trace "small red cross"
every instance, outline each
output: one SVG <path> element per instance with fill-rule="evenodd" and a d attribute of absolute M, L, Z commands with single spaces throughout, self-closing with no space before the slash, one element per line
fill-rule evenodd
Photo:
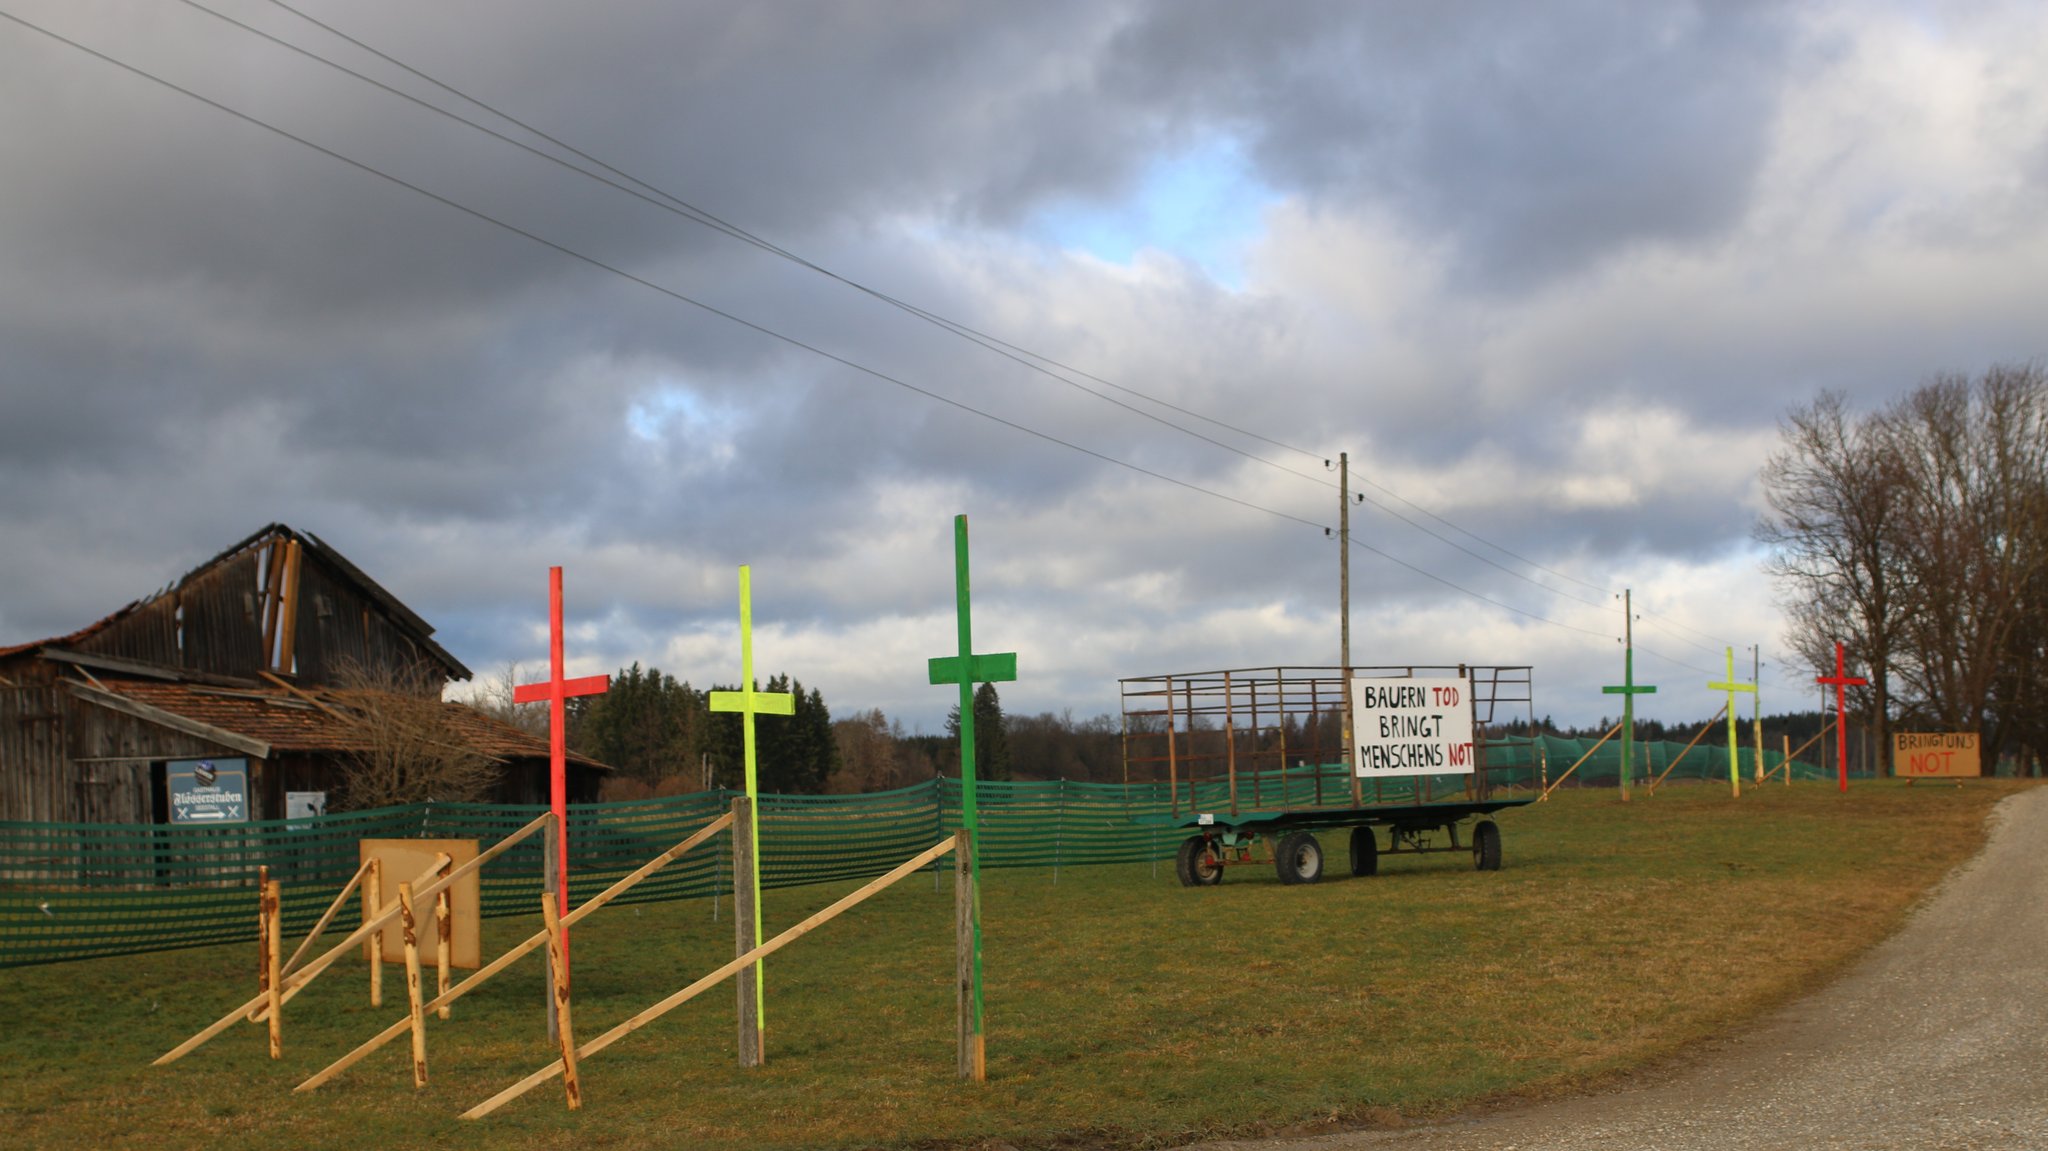
<path fill-rule="evenodd" d="M 557 892 L 560 914 L 566 916 L 569 910 L 568 859 L 568 836 L 566 822 L 566 702 L 568 698 L 605 693 L 608 689 L 608 674 L 569 679 L 564 679 L 564 644 L 562 567 L 550 567 L 550 678 L 544 682 L 514 686 L 514 703 L 548 702 L 550 743 L 550 800 L 557 831 Z M 568 933 L 564 928 L 562 938 L 565 968 L 568 951 Z"/>
<path fill-rule="evenodd" d="M 1836 686 L 1837 702 L 1836 722 L 1838 738 L 1838 767 L 1839 791 L 1847 791 L 1845 705 L 1845 691 L 1847 686 L 1861 686 L 1869 684 L 1868 678 L 1851 677 L 1846 674 L 1844 644 L 1838 641 L 1836 648 L 1836 674 L 1832 677 L 1816 677 L 1816 683 Z"/>

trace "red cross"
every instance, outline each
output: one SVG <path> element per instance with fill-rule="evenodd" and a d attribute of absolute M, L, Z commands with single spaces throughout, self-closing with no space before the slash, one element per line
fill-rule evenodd
<path fill-rule="evenodd" d="M 564 679 L 564 661 L 562 567 L 550 567 L 550 678 L 545 682 L 515 686 L 513 698 L 515 703 L 548 702 L 550 706 L 550 800 L 557 831 L 557 892 L 560 915 L 568 914 L 568 839 L 566 823 L 566 702 L 568 698 L 605 693 L 608 689 L 608 675 Z M 566 929 L 562 934 L 565 967 L 569 947 Z"/>
<path fill-rule="evenodd" d="M 1839 788 L 1843 793 L 1847 791 L 1845 705 L 1845 690 L 1847 686 L 1861 686 L 1869 684 L 1868 678 L 1851 677 L 1846 674 L 1844 646 L 1839 640 L 1836 646 L 1836 674 L 1832 677 L 1816 677 L 1816 683 L 1835 686 L 1837 697 L 1838 772 Z"/>

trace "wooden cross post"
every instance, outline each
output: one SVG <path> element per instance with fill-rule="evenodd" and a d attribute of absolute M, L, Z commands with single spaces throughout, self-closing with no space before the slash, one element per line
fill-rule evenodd
<path fill-rule="evenodd" d="M 964 514 L 955 518 L 957 654 L 929 659 L 929 683 L 958 685 L 963 824 L 970 850 L 968 868 L 971 890 L 972 941 L 971 988 L 964 988 L 960 1011 L 969 1018 L 972 1051 L 962 1051 L 961 1076 L 981 1083 L 985 1078 L 985 1025 L 982 983 L 982 937 L 979 895 L 979 850 L 973 700 L 975 684 L 1014 681 L 1017 677 L 1015 652 L 978 654 L 972 652 L 968 535 L 968 519 Z"/>
<path fill-rule="evenodd" d="M 1734 675 L 1733 648 L 1729 646 L 1726 651 L 1726 679 L 1722 682 L 1710 682 L 1707 686 L 1712 690 L 1722 690 L 1728 692 L 1727 721 L 1729 765 L 1732 794 L 1736 797 L 1740 796 L 1739 748 L 1735 698 L 1737 693 L 1757 693 L 1756 684 L 1736 682 Z"/>
<path fill-rule="evenodd" d="M 566 823 L 566 702 L 569 698 L 605 693 L 608 689 L 608 675 L 564 679 L 563 568 L 557 565 L 550 568 L 550 676 L 546 682 L 514 686 L 514 703 L 548 702 L 549 706 L 550 800 L 554 821 L 555 861 L 549 880 L 554 884 L 558 915 L 566 915 L 569 909 L 568 842 Z M 561 942 L 563 969 L 559 974 L 560 981 L 567 983 L 568 935 L 565 929 Z"/>
<path fill-rule="evenodd" d="M 761 812 L 758 797 L 755 717 L 761 714 L 793 716 L 794 702 L 792 694 L 755 691 L 754 664 L 751 639 L 750 566 L 739 567 L 739 597 L 742 662 L 741 690 L 734 691 L 712 691 L 707 704 L 712 712 L 739 712 L 742 720 L 744 784 L 750 810 L 748 855 L 753 905 L 753 938 L 748 942 L 746 951 L 759 946 L 762 940 L 762 918 L 759 835 Z M 765 1019 L 764 962 L 757 959 L 751 971 L 755 1001 L 757 1046 L 754 1065 L 765 1060 Z"/>
<path fill-rule="evenodd" d="M 1635 695 L 1656 693 L 1654 685 L 1638 685 L 1633 681 L 1632 642 L 1625 646 L 1624 681 L 1622 685 L 1603 686 L 1603 693 L 1622 695 L 1624 706 L 1623 729 L 1621 748 L 1621 770 L 1620 797 L 1623 802 L 1629 802 L 1632 770 L 1633 720 L 1633 700 Z M 1625 619 L 1625 628 L 1629 630 L 1632 641 L 1632 619 Z"/>
<path fill-rule="evenodd" d="M 1824 676 L 1816 677 L 1816 683 L 1835 687 L 1837 699 L 1836 722 L 1838 749 L 1838 769 L 1839 791 L 1847 793 L 1845 701 L 1845 691 L 1847 686 L 1864 686 L 1870 682 L 1866 677 L 1850 677 L 1846 673 L 1844 644 L 1838 641 L 1836 648 L 1836 666 L 1835 675 L 1831 677 Z"/>

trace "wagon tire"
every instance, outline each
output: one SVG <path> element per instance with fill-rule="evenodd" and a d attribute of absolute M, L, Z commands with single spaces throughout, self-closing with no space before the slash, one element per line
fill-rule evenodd
<path fill-rule="evenodd" d="M 1206 837 L 1195 834 L 1184 841 L 1178 851 L 1176 861 L 1176 873 L 1182 886 L 1212 886 L 1220 883 L 1222 876 L 1221 863 L 1210 857 Z"/>
<path fill-rule="evenodd" d="M 1351 828 L 1349 851 L 1351 874 L 1355 877 L 1369 877 L 1377 874 L 1379 854 L 1374 831 L 1368 824 Z"/>
<path fill-rule="evenodd" d="M 1316 883 L 1321 879 L 1324 869 L 1323 849 L 1314 832 L 1296 830 L 1280 839 L 1275 852 L 1276 869 L 1281 883 L 1290 885 Z"/>
<path fill-rule="evenodd" d="M 1473 852 L 1476 869 L 1482 871 L 1498 871 L 1501 866 L 1501 838 L 1497 824 L 1490 820 L 1482 820 L 1474 826 L 1473 841 Z"/>

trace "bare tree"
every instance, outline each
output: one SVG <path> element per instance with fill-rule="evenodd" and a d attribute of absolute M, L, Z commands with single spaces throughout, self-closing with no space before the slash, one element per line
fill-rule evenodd
<path fill-rule="evenodd" d="M 1861 658 L 1871 684 L 1857 704 L 1882 742 L 1890 710 L 1890 677 L 1902 622 L 1902 592 L 1908 578 L 1904 568 L 1904 475 L 1881 426 L 1851 416 L 1844 394 L 1824 391 L 1808 406 L 1792 410 L 1781 423 L 1782 447 L 1766 460 L 1761 476 L 1770 512 L 1758 522 L 1754 535 L 1772 551 L 1765 567 L 1779 580 L 1790 625 L 1785 639 L 1808 665 L 1832 673 L 1836 642 L 1846 643 Z"/>
<path fill-rule="evenodd" d="M 1960 375 L 1942 375 L 1907 396 L 1881 417 L 1895 455 L 1905 468 L 1905 531 L 1910 570 L 1897 668 L 1901 683 L 1925 718 L 1947 730 L 1981 731 L 1987 759 L 1996 759 L 2019 716 L 2006 706 L 2033 694 L 2031 680 L 2014 678 L 2028 663 L 2018 649 L 2029 617 L 2042 609 L 2033 597 L 2048 562 L 2048 541 L 2041 521 L 2044 498 L 2048 498 L 2048 374 L 2038 365 L 1995 366 L 1974 382 Z"/>
<path fill-rule="evenodd" d="M 516 686 L 522 682 L 521 666 L 515 661 L 510 661 L 496 675 L 477 685 L 467 702 L 470 707 L 492 718 L 542 739 L 548 738 L 549 707 L 543 703 L 517 703 L 514 698 Z"/>
<path fill-rule="evenodd" d="M 1755 533 L 1772 551 L 1767 567 L 1778 578 L 1791 625 L 1787 640 L 1813 666 L 1831 667 L 1835 641 L 1848 642 L 1863 659 L 1873 684 L 1858 698 L 1877 747 L 1887 747 L 1890 719 L 1982 733 L 1988 761 L 2016 741 L 2030 754 L 2048 734 L 2048 701 L 2039 680 L 2048 663 L 2048 430 L 2048 372 L 2037 364 L 1994 366 L 1974 381 L 1962 375 L 1940 375 L 1876 414 L 1854 416 L 1839 393 L 1826 393 L 1782 422 L 1783 444 L 1762 470 L 1770 511 Z"/>
<path fill-rule="evenodd" d="M 342 808 L 359 809 L 429 800 L 465 801 L 483 798 L 501 780 L 502 764 L 466 740 L 454 718 L 460 706 L 442 701 L 437 679 L 416 669 L 369 668 L 353 665 L 342 668 L 337 685 L 326 697 L 345 718 L 348 746 L 339 800 Z"/>

